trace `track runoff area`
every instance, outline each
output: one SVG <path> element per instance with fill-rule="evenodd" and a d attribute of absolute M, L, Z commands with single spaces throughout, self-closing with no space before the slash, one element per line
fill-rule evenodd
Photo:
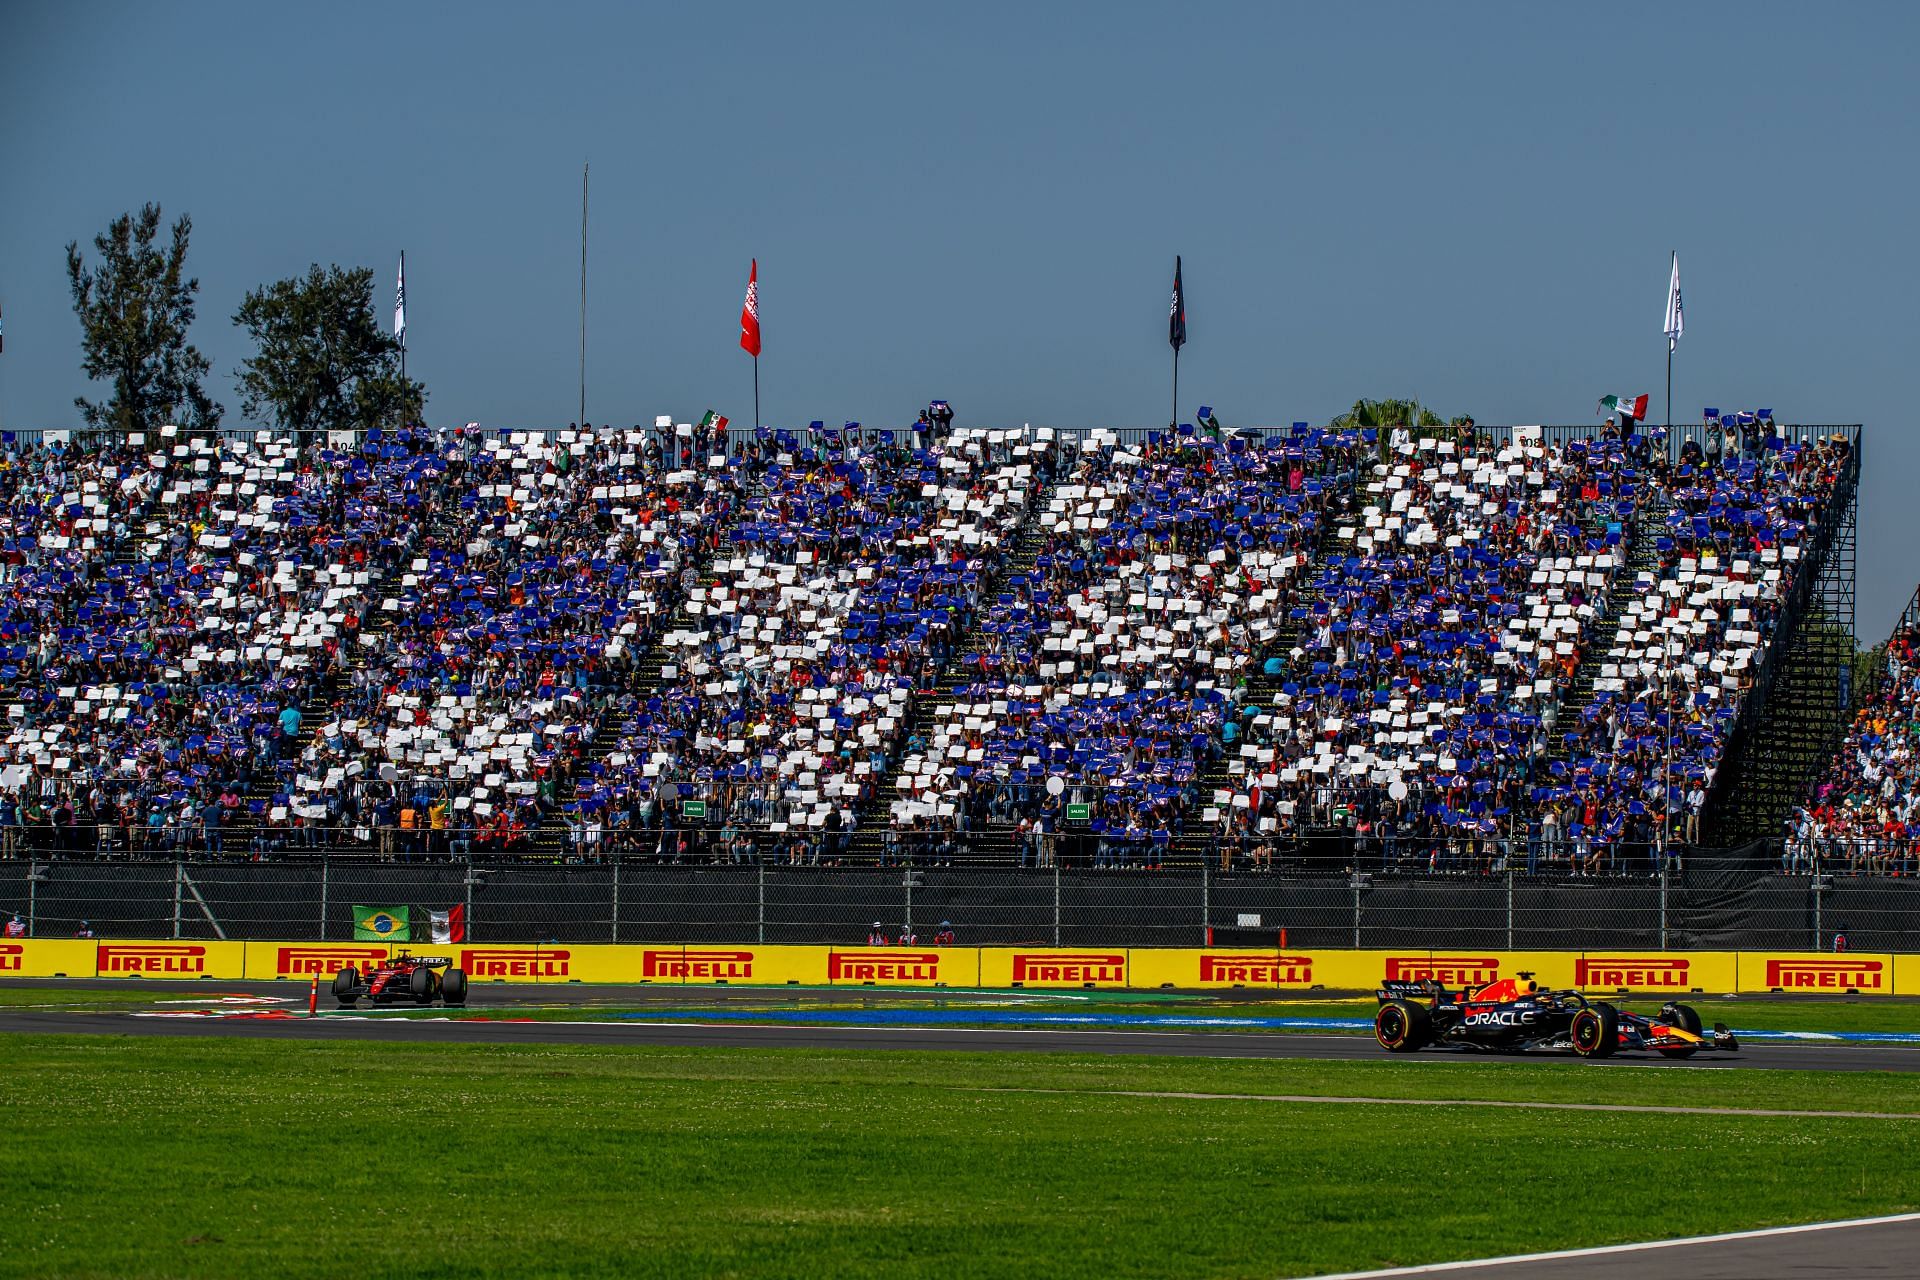
<path fill-rule="evenodd" d="M 1670 1187 L 1623 1225 L 1586 1213 L 1534 1232 L 1464 1228 L 1450 1236 L 1429 1205 L 1388 1235 L 1402 1244 L 1344 1246 L 1330 1233 L 1319 1255 L 1273 1245 L 1271 1274 L 1628 1277 L 1659 1267 L 1697 1277 L 1910 1276 L 1920 1239 L 1914 1150 L 1920 1150 L 1920 1000 L 1892 990 L 1899 963 L 1889 956 L 1883 988 L 1683 992 L 1708 1018 L 1735 1028 L 1741 1048 L 1677 1061 L 1646 1053 L 1583 1060 L 1566 1053 L 1384 1052 L 1371 1033 L 1376 997 L 1362 988 L 1088 986 L 1084 971 L 1053 970 L 1061 984 L 1010 986 L 888 985 L 871 957 L 822 949 L 822 983 L 686 982 L 703 950 L 680 948 L 668 981 L 590 983 L 565 980 L 549 947 L 544 965 L 455 947 L 480 973 L 462 1005 L 356 1002 L 342 1009 L 317 970 L 302 978 L 191 977 L 154 968 L 107 978 L 96 946 L 92 976 L 75 948 L 59 957 L 77 976 L 0 978 L 0 1051 L 17 1072 L 52 1044 L 107 1043 L 138 1061 L 277 1064 L 294 1048 L 318 1070 L 379 1071 L 389 1064 L 474 1089 L 488 1072 L 581 1062 L 646 1073 L 654 1092 L 666 1077 L 712 1073 L 709 1086 L 766 1071 L 755 1096 L 779 1098 L 793 1076 L 852 1076 L 814 1090 L 853 1117 L 881 1093 L 944 1089 L 1020 1115 L 1021 1143 L 1042 1141 L 1049 1122 L 1069 1126 L 1060 1158 L 1076 1159 L 1096 1122 L 1139 1145 L 1141 1194 L 1192 1169 L 1155 1172 L 1155 1123 L 1244 1130 L 1310 1156 L 1314 1133 L 1333 1144 L 1335 1168 L 1369 1163 L 1355 1153 L 1383 1134 L 1422 1133 L 1434 1150 L 1373 1168 L 1369 1205 L 1407 1194 L 1405 1181 L 1446 1182 L 1454 1162 L 1471 1181 L 1479 1142 L 1500 1169 L 1525 1147 L 1623 1140 L 1655 1167 L 1680 1133 L 1691 1139 L 1683 1181 L 1697 1197 L 1718 1178 L 1737 1186 L 1760 1166 L 1734 1164 L 1702 1177 L 1703 1140 L 1784 1168 L 1810 1143 L 1855 1144 L 1876 1172 L 1838 1199 L 1711 1197 L 1709 1207 L 1669 1204 L 1675 1184 L 1645 1166 L 1633 1172 Z M 307 944 L 232 944 L 238 952 L 167 953 L 167 963 L 331 965 L 338 957 L 300 957 Z M 1757 957 L 1743 967 L 1754 983 L 1781 976 L 1782 959 Z M 1649 1012 L 1675 993 L 1615 995 L 1621 1008 Z M 998 975 L 1006 958 L 973 948 L 962 962 Z M 498 1106 L 550 1086 L 519 1079 Z M 1183 1274 L 1247 1274 L 1232 1266 L 1201 1263 Z M 1215 974 L 1272 976 L 1268 969 L 1212 969 Z M 1627 1176 L 1617 1168 L 1591 1173 L 1598 1184 Z M 1409 1264 L 1343 1272 L 1357 1262 Z M 1562 1176 L 1552 1161 L 1527 1178 Z M 1127 957 L 1129 977 L 1154 972 Z M 1889 1193 L 1887 1172 L 1911 1190 Z M 850 1254 L 849 1270 L 876 1261 Z"/>

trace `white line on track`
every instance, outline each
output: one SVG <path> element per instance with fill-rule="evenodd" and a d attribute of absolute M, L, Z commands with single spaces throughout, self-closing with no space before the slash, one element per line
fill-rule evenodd
<path fill-rule="evenodd" d="M 1408 1098 L 1325 1095 L 1285 1095 L 1127 1090 L 1082 1090 L 1015 1087 L 982 1087 L 982 1091 L 993 1092 L 1146 1098 L 1175 1100 L 1230 1101 L 1397 1106 L 1473 1107 L 1507 1109 L 1778 1118 L 1816 1118 L 1920 1121 L 1920 1113 L 1893 1113 L 1829 1110 L 1766 1109 L 1698 1106 L 1613 1104 L 1511 1100 Z"/>
<path fill-rule="evenodd" d="M 1877 1217 L 1835 1221 L 1637 1243 L 1438 1263 L 1378 1270 L 1350 1272 L 1315 1277 L 1314 1280 L 1385 1280 L 1389 1278 L 1438 1274 L 1481 1268 L 1622 1254 L 1684 1246 L 1720 1243 L 1879 1225 L 1920 1222 L 1920 1212 Z"/>

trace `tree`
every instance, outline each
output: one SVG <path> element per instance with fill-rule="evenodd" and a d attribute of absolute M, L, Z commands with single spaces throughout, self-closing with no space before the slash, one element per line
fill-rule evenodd
<path fill-rule="evenodd" d="M 1447 425 L 1439 416 L 1412 401 L 1388 399 L 1374 400 L 1364 398 L 1356 401 L 1348 413 L 1336 417 L 1330 425 L 1336 429 L 1411 427 L 1434 427 Z"/>
<path fill-rule="evenodd" d="M 254 339 L 256 354 L 244 362 L 239 381 L 244 412 L 296 431 L 359 430 L 419 419 L 426 399 L 423 383 L 401 377 L 399 341 L 380 327 L 373 308 L 373 270 L 315 266 L 305 276 L 281 280 L 248 293 L 233 318 Z"/>
<path fill-rule="evenodd" d="M 77 396 L 75 402 L 89 426 L 141 432 L 171 422 L 194 429 L 213 429 L 223 412 L 201 387 L 211 362 L 185 339 L 194 317 L 198 279 L 182 279 L 192 220 L 184 214 L 173 224 L 170 246 L 156 247 L 163 212 L 150 202 L 136 214 L 123 214 L 93 241 L 101 263 L 89 270 L 75 242 L 67 244 L 67 267 L 75 312 L 83 327 L 83 369 L 91 380 L 112 382 L 112 396 L 97 404 Z"/>

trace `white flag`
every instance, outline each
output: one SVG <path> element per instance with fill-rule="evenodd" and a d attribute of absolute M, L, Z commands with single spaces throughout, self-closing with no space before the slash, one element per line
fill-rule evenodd
<path fill-rule="evenodd" d="M 406 326 L 405 309 L 404 252 L 401 252 L 396 289 L 396 298 L 394 316 L 394 333 L 397 340 L 404 344 Z"/>
<path fill-rule="evenodd" d="M 1684 326 L 1680 278 L 1676 250 L 1673 254 L 1669 289 L 1664 322 L 1664 331 L 1668 339 L 1670 354 L 1674 349 L 1677 341 L 1684 331 Z"/>

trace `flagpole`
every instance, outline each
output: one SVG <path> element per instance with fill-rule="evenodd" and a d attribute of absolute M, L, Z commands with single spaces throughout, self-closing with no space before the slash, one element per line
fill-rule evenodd
<path fill-rule="evenodd" d="M 581 257 L 580 302 L 579 424 L 584 428 L 586 422 L 585 407 L 586 329 L 586 286 L 589 164 L 583 163 Z"/>
<path fill-rule="evenodd" d="M 755 419 L 756 435 L 760 426 L 760 396 L 758 380 L 758 354 L 753 356 L 753 372 Z"/>
<path fill-rule="evenodd" d="M 400 355 L 400 374 L 404 393 L 404 387 L 406 380 L 406 351 L 405 332 L 403 328 L 399 337 Z M 404 279 L 404 249 L 400 255 L 400 278 L 403 289 Z"/>
<path fill-rule="evenodd" d="M 1173 353 L 1173 381 L 1172 416 L 1170 420 L 1170 430 L 1177 432 L 1178 418 L 1178 369 L 1179 347 L 1175 346 Z"/>

